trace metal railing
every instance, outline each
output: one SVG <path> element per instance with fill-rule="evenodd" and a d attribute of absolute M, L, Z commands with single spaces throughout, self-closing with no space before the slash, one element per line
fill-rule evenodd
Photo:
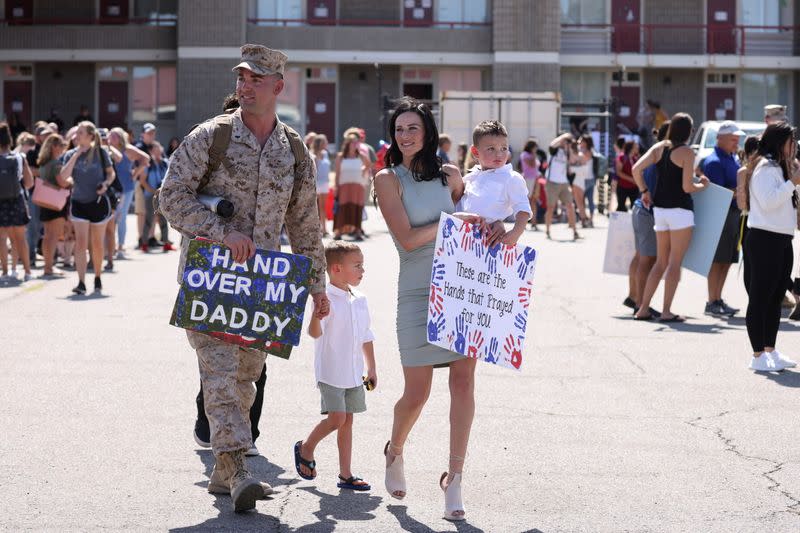
<path fill-rule="evenodd" d="M 81 17 L 77 18 L 51 17 L 35 17 L 25 18 L 21 17 L 9 19 L 0 19 L 0 26 L 45 26 L 68 25 L 139 25 L 162 26 L 175 26 L 177 22 L 177 15 L 162 15 L 153 17 Z"/>
<path fill-rule="evenodd" d="M 486 27 L 490 26 L 491 22 L 456 21 L 387 19 L 321 18 L 308 17 L 291 19 L 279 18 L 247 18 L 248 23 L 257 25 L 280 26 L 324 26 L 355 27 L 384 27 L 429 28 L 463 28 Z"/>
<path fill-rule="evenodd" d="M 771 26 L 717 24 L 658 24 L 619 23 L 615 24 L 562 24 L 562 53 L 630 53 L 653 54 L 711 54 L 785 56 L 797 55 L 800 48 L 799 26 Z"/>

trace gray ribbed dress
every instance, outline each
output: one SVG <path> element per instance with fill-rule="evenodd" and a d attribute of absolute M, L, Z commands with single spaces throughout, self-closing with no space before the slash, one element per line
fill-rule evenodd
<path fill-rule="evenodd" d="M 411 367 L 418 366 L 444 365 L 464 357 L 456 353 L 427 343 L 427 319 L 428 301 L 435 241 L 408 252 L 403 249 L 392 235 L 400 260 L 399 269 L 397 309 L 397 336 L 402 365 Z M 454 206 L 449 188 L 438 179 L 418 182 L 413 179 L 409 170 L 401 165 L 392 168 L 400 183 L 401 189 L 401 198 L 411 226 L 418 227 L 438 222 L 442 211 L 450 214 L 454 212 Z"/>

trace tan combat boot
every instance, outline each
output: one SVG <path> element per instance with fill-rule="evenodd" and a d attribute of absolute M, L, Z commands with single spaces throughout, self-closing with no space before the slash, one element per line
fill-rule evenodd
<path fill-rule="evenodd" d="M 225 467 L 225 461 L 217 460 L 211 475 L 207 489 L 209 493 L 218 494 L 230 494 L 230 478 L 232 473 L 230 467 Z M 260 484 L 264 492 L 264 498 L 275 493 L 274 489 L 268 483 L 262 482 Z"/>
<path fill-rule="evenodd" d="M 245 464 L 244 449 L 231 452 L 226 452 L 219 454 L 208 488 L 209 492 L 216 493 L 230 493 L 236 512 L 249 510 L 255 508 L 255 502 L 273 492 L 271 487 L 265 483 L 260 483 L 254 479 L 247 469 Z"/>

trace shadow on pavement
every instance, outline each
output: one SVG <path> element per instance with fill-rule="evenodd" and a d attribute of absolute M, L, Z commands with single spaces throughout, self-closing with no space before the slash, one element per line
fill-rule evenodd
<path fill-rule="evenodd" d="M 778 373 L 757 373 L 761 376 L 782 386 L 792 388 L 800 388 L 800 373 L 792 371 L 785 370 Z"/>
<path fill-rule="evenodd" d="M 65 300 L 76 301 L 76 302 L 101 299 L 109 298 L 109 295 L 101 292 L 93 292 L 81 295 L 73 294 L 59 299 Z"/>
<path fill-rule="evenodd" d="M 409 509 L 403 505 L 389 505 L 387 508 L 390 513 L 394 515 L 403 530 L 416 533 L 438 533 L 438 531 L 428 526 L 409 516 L 407 510 Z M 471 525 L 470 525 L 467 520 L 459 522 L 451 522 L 450 524 L 454 525 L 459 533 L 484 533 L 483 530 Z M 531 533 L 538 532 L 535 528 Z M 450 531 L 449 527 L 446 531 Z M 442 517 L 443 523 L 445 521 Z"/>
<path fill-rule="evenodd" d="M 305 491 L 319 499 L 319 510 L 313 513 L 319 521 L 312 524 L 308 524 L 294 530 L 295 532 L 324 533 L 333 532 L 336 528 L 338 521 L 345 521 L 352 522 L 373 520 L 376 516 L 372 512 L 383 502 L 381 497 L 371 495 L 367 492 L 356 492 L 342 489 L 338 494 L 330 494 L 322 492 L 314 487 L 299 487 L 299 490 Z M 369 530 L 365 524 L 364 529 Z"/>
<path fill-rule="evenodd" d="M 208 494 L 208 498 L 213 500 L 213 506 L 219 512 L 217 516 L 197 525 L 170 529 L 174 533 L 189 532 L 233 530 L 277 530 L 282 527 L 286 527 L 278 518 L 262 512 L 262 504 L 258 504 L 255 511 L 240 513 L 233 513 L 231 501 L 229 495 L 222 495 Z M 284 469 L 271 463 L 263 456 L 247 458 L 247 467 L 256 479 L 267 482 L 278 490 L 277 497 L 281 494 L 281 486 L 288 486 L 298 482 L 294 480 L 279 479 L 280 474 L 286 473 Z M 215 463 L 213 452 L 208 448 L 195 451 L 205 467 L 204 473 L 206 477 L 210 477 Z M 199 487 L 206 488 L 209 480 L 203 480 L 194 484 Z M 275 502 L 275 497 L 269 497 L 261 502 Z M 272 506 L 276 510 L 280 507 Z"/>

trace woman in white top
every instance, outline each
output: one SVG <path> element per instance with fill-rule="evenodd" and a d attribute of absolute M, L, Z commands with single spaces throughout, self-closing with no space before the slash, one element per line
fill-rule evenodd
<path fill-rule="evenodd" d="M 338 205 L 334 218 L 334 239 L 341 239 L 342 233 L 352 233 L 357 241 L 363 240 L 363 232 L 361 228 L 361 224 L 365 202 L 365 174 L 370 165 L 369 157 L 360 150 L 360 140 L 356 135 L 351 135 L 344 140 L 341 152 L 337 156 L 335 162 L 335 177 L 336 197 Z"/>
<path fill-rule="evenodd" d="M 746 316 L 746 326 L 754 354 L 749 365 L 752 370 L 765 372 L 778 371 L 795 366 L 795 362 L 784 356 L 775 348 L 781 315 L 781 304 L 786 291 L 790 287 L 793 256 L 792 241 L 797 222 L 798 195 L 796 188 L 800 183 L 800 167 L 795 159 L 794 129 L 785 122 L 768 125 L 759 142 L 758 156 L 751 161 L 745 183 L 749 213 L 747 225 L 749 229 L 744 241 L 744 279 L 749 298 Z"/>
<path fill-rule="evenodd" d="M 586 146 L 584 142 L 578 143 L 578 150 L 575 163 L 571 168 L 574 175 L 574 179 L 572 185 L 572 191 L 578 210 L 578 215 L 584 228 L 588 227 L 588 219 L 585 204 L 585 198 L 586 182 L 593 179 L 592 168 L 593 161 L 592 156 L 592 152 Z"/>
<path fill-rule="evenodd" d="M 328 235 L 326 226 L 327 216 L 326 204 L 330 186 L 329 182 L 330 164 L 329 156 L 327 151 L 328 143 L 327 137 L 323 134 L 316 134 L 311 143 L 311 151 L 316 165 L 317 175 L 316 187 L 319 216 L 321 222 L 323 237 Z"/>

